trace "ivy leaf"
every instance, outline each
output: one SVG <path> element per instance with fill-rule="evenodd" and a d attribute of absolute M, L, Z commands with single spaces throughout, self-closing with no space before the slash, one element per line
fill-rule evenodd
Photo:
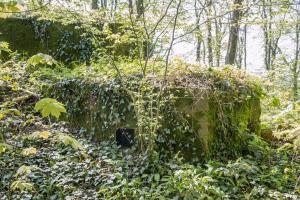
<path fill-rule="evenodd" d="M 57 118 L 57 119 L 60 117 L 61 113 L 66 113 L 66 110 L 63 104 L 59 102 L 55 99 L 49 98 L 45 98 L 36 103 L 35 107 L 35 111 L 40 111 L 42 115 L 43 118 L 47 117 L 51 115 Z"/>
<path fill-rule="evenodd" d="M 157 182 L 159 182 L 160 178 L 160 174 L 156 174 L 158 173 L 154 174 L 154 180 Z"/>

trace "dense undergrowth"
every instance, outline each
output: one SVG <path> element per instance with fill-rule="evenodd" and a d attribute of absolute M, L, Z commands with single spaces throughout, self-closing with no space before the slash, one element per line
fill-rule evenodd
<path fill-rule="evenodd" d="M 285 106 L 283 102 L 279 105 L 278 100 L 266 96 L 264 100 L 264 110 L 263 125 L 274 131 L 274 136 L 267 141 L 257 136 L 248 141 L 249 152 L 242 157 L 224 162 L 212 160 L 204 164 L 193 165 L 183 162 L 179 155 L 163 161 L 158 155 L 150 158 L 147 152 L 137 153 L 136 149 L 124 149 L 119 147 L 113 142 L 103 142 L 99 145 L 92 143 L 85 134 L 78 130 L 69 129 L 67 122 L 56 122 L 43 119 L 34 110 L 34 105 L 41 96 L 41 91 L 54 82 L 63 78 L 82 77 L 88 75 L 97 77 L 97 72 L 102 71 L 102 77 L 110 77 L 115 75 L 110 71 L 88 66 L 79 66 L 69 69 L 56 63 L 53 67 L 43 67 L 36 70 L 21 58 L 15 57 L 0 65 L 0 122 L 1 126 L 0 131 L 0 164 L 0 199 L 7 199 L 296 199 L 300 199 L 299 110 L 299 105 L 294 104 L 294 109 L 286 110 L 272 118 L 275 112 L 280 113 L 280 109 Z M 271 108 L 273 112 L 266 110 Z"/>
<path fill-rule="evenodd" d="M 163 18 L 159 19 L 158 24 L 148 23 L 142 29 L 139 23 L 133 24 L 132 18 L 120 11 L 115 13 L 113 22 L 99 12 L 92 12 L 87 16 L 68 10 L 49 6 L 49 9 L 33 12 L 22 12 L 13 15 L 16 21 L 21 20 L 33 29 L 34 49 L 41 44 L 41 49 L 45 50 L 52 41 L 56 47 L 49 52 L 55 59 L 45 54 L 38 54 L 30 58 L 10 50 L 8 43 L 0 41 L 0 200 L 25 199 L 145 199 L 296 199 L 300 199 L 300 102 L 292 102 L 291 83 L 277 65 L 271 74 L 263 80 L 245 78 L 245 72 L 230 68 L 219 70 L 188 64 L 177 58 L 170 61 L 168 55 L 166 60 L 161 58 L 161 51 L 157 56 L 152 57 L 159 45 L 154 43 L 157 34 L 163 48 L 166 41 L 156 29 L 161 29 L 162 33 L 167 30 L 159 24 Z M 50 103 L 48 109 L 43 111 L 40 99 L 49 97 L 46 91 L 54 84 L 62 80 L 107 82 L 113 85 L 111 89 L 120 88 L 126 79 L 145 80 L 152 80 L 153 85 L 159 85 L 165 74 L 168 74 L 166 82 L 179 86 L 213 88 L 216 99 L 230 107 L 233 101 L 246 100 L 249 91 L 253 91 L 261 98 L 262 110 L 262 129 L 261 136 L 238 130 L 231 131 L 229 135 L 224 134 L 227 127 L 232 125 L 233 116 L 224 116 L 224 112 L 217 112 L 216 118 L 226 126 L 220 127 L 220 141 L 228 145 L 213 147 L 218 156 L 205 160 L 186 163 L 180 153 L 171 156 L 161 156 L 169 152 L 159 151 L 154 147 L 158 139 L 157 135 L 160 115 L 154 116 L 152 104 L 157 96 L 149 82 L 134 83 L 138 90 L 132 97 L 136 98 L 135 107 L 143 138 L 147 138 L 143 152 L 138 145 L 128 148 L 122 148 L 112 141 L 96 143 L 91 140 L 92 133 L 84 130 L 73 128 L 65 117 L 58 119 L 60 114 L 66 115 L 63 105 L 53 99 L 46 99 Z M 250 136 L 241 144 L 231 140 L 233 136 L 246 135 Z M 68 102 L 63 93 L 59 100 L 68 108 L 70 114 L 73 102 Z M 5 4 L 0 3 L 0 11 L 6 11 Z M 242 146 L 246 151 L 240 152 L 236 146 Z M 202 77 L 193 77 L 194 74 L 206 74 Z M 88 91 L 80 91 L 81 95 L 88 95 Z M 8 34 L 8 38 L 17 41 L 15 37 Z M 284 71 L 289 68 L 285 62 Z M 83 96 L 75 96 L 77 101 Z M 185 125 L 179 131 L 187 129 Z M 118 120 L 119 115 L 111 120 Z M 170 22 L 176 21 L 172 16 Z M 63 61 L 65 65 L 55 60 Z M 78 90 L 85 89 L 79 86 Z M 114 125 L 108 122 L 107 126 Z M 58 28 L 58 32 L 53 31 Z"/>

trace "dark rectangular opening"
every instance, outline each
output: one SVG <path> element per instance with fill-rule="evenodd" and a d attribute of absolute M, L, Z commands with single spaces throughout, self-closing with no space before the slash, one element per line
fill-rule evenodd
<path fill-rule="evenodd" d="M 134 143 L 134 129 L 124 128 L 119 128 L 118 130 L 117 128 L 116 135 L 116 139 L 117 145 L 119 145 L 123 147 L 131 147 Z"/>

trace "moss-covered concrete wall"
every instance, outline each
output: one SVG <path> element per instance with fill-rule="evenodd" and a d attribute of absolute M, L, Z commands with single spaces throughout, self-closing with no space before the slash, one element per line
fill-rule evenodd
<path fill-rule="evenodd" d="M 10 48 L 15 51 L 17 50 L 22 51 L 32 52 L 32 54 L 36 54 L 37 52 L 48 53 L 39 40 L 35 39 L 35 34 L 33 29 L 29 21 L 16 19 L 15 18 L 11 18 L 3 19 L 5 18 L 0 18 L 0 40 L 8 42 L 10 44 Z"/>
<path fill-rule="evenodd" d="M 0 18 L 0 41 L 5 41 L 9 43 L 12 51 L 26 52 L 29 56 L 39 53 L 45 53 L 54 56 L 56 59 L 67 62 L 74 61 L 79 61 L 81 62 L 89 60 L 93 52 L 97 48 L 103 48 L 107 50 L 111 47 L 112 41 L 106 39 L 107 34 L 98 34 L 91 36 L 92 32 L 84 28 L 82 28 L 80 24 L 73 24 L 65 25 L 57 21 L 38 20 L 34 18 Z M 114 53 L 117 55 L 128 56 L 132 55 L 136 45 L 131 41 L 113 49 Z M 121 24 L 109 24 L 110 27 L 113 33 L 120 32 L 119 28 Z M 102 31 L 103 24 L 99 23 L 94 25 L 96 29 Z M 97 44 L 90 38 L 97 38 Z"/>
<path fill-rule="evenodd" d="M 187 160 L 191 160 L 207 158 L 214 156 L 226 156 L 233 155 L 246 149 L 243 142 L 247 139 L 247 135 L 251 133 L 259 133 L 260 127 L 260 102 L 258 97 L 249 93 L 247 98 L 235 102 L 232 97 L 225 98 L 216 100 L 215 91 L 214 92 L 209 89 L 197 88 L 170 87 L 166 93 L 167 96 L 173 96 L 161 108 L 161 113 L 163 117 L 161 121 L 161 126 L 157 131 L 157 143 L 160 148 L 175 153 L 179 151 Z M 115 80 L 101 83 L 97 82 L 92 82 L 84 80 L 73 79 L 59 82 L 50 90 L 50 95 L 66 103 L 68 111 L 68 119 L 72 126 L 78 128 L 83 128 L 94 140 L 99 141 L 110 139 L 114 140 L 117 128 L 127 128 L 138 129 L 136 115 L 132 101 L 127 92 L 120 87 L 120 83 Z"/>

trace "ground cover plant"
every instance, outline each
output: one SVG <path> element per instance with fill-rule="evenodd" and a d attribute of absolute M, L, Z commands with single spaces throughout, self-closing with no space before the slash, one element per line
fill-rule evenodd
<path fill-rule="evenodd" d="M 115 142 L 103 142 L 98 145 L 92 142 L 83 131 L 69 129 L 65 121 L 57 121 L 58 113 L 65 111 L 64 106 L 55 100 L 44 98 L 38 101 L 41 97 L 42 85 L 51 84 L 53 73 L 58 75 L 57 69 L 43 69 L 37 73 L 28 73 L 27 68 L 28 62 L 13 59 L 1 64 L 1 134 L 3 138 L 1 144 L 1 199 L 8 199 L 106 199 L 134 198 L 157 199 L 171 198 L 202 199 L 259 199 L 263 198 L 276 199 L 299 199 L 299 139 L 296 134 L 297 128 L 297 123 L 291 127 L 281 127 L 276 134 L 281 138 L 268 142 L 256 135 L 248 140 L 249 152 L 242 157 L 221 162 L 212 160 L 207 162 L 192 165 L 184 162 L 178 157 L 166 159 L 160 157 L 150 158 L 148 151 L 137 153 L 136 149 L 123 149 L 117 146 Z M 278 120 L 268 125 L 284 126 L 282 121 Z M 283 117 L 293 120 L 288 113 Z M 70 71 L 62 67 L 62 71 Z M 37 111 L 41 110 L 41 115 Z"/>
<path fill-rule="evenodd" d="M 299 23 L 292 21 L 273 22 L 268 18 L 274 16 L 285 19 L 289 9 L 293 18 L 299 8 L 291 2 L 283 1 L 278 5 L 271 1 L 264 1 L 263 6 L 254 0 L 252 5 L 242 1 L 234 1 L 233 5 L 226 7 L 232 14 L 231 25 L 222 32 L 224 14 L 218 14 L 222 2 L 172 0 L 164 3 L 138 0 L 134 1 L 92 1 L 93 11 L 75 11 L 83 2 L 69 1 L 73 5 L 66 8 L 64 1 L 39 1 L 21 2 L 5 1 L 0 4 L 0 20 L 25 19 L 25 26 L 33 27 L 33 36 L 41 45 L 38 53 L 15 49 L 6 41 L 0 41 L 0 200 L 22 199 L 179 199 L 300 199 L 300 103 L 298 99 L 299 49 L 297 45 L 294 59 L 284 55 L 276 41 L 283 34 L 298 34 L 293 42 L 299 44 Z M 263 25 L 281 26 L 283 32 L 277 33 L 272 26 L 263 26 L 266 35 L 265 63 L 269 71 L 262 77 L 253 76 L 240 69 L 243 61 L 242 45 L 246 45 L 242 38 L 235 40 L 233 35 L 237 24 L 246 20 L 245 24 L 252 23 L 251 16 L 257 17 L 253 7 L 262 10 Z M 176 95 L 168 89 L 179 88 L 199 89 L 210 94 L 210 114 L 210 130 L 214 130 L 214 142 L 206 143 L 211 151 L 203 151 L 201 155 L 195 156 L 200 150 L 188 144 L 206 145 L 194 142 L 201 136 L 191 130 L 190 113 L 180 114 L 176 106 Z M 176 41 L 193 33 L 197 43 L 197 63 L 192 63 L 171 54 Z M 135 142 L 127 146 L 119 145 L 114 136 L 100 137 L 115 129 L 124 118 L 134 120 Z M 185 12 L 186 6 L 195 6 L 196 29 L 185 24 L 189 15 Z M 223 34 L 230 33 L 225 66 L 221 68 Z M 54 27 L 58 27 L 62 36 L 50 52 L 46 48 L 50 43 Z M 204 16 L 206 29 L 202 31 L 201 21 Z M 238 41 L 238 56 L 232 49 Z M 202 111 L 196 114 L 197 119 L 206 114 Z M 249 104 L 254 97 L 260 104 Z M 195 154 L 184 155 L 184 149 Z M 81 124 L 93 125 L 84 128 Z M 180 137 L 171 137 L 176 132 Z M 196 102 L 203 98 L 197 97 Z M 272 48 L 278 49 L 272 53 Z"/>

